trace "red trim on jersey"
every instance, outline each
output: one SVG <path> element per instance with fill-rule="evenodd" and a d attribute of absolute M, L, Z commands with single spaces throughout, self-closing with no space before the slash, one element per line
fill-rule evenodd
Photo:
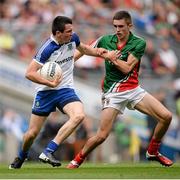
<path fill-rule="evenodd" d="M 104 83 L 105 77 L 104 77 L 101 82 L 101 88 L 103 92 L 104 90 Z"/>
<path fill-rule="evenodd" d="M 136 88 L 139 84 L 138 77 L 138 65 L 137 63 L 133 71 L 133 72 L 127 80 L 127 81 L 121 83 L 119 87 L 118 85 L 116 92 L 124 91 L 129 90 Z"/>
<path fill-rule="evenodd" d="M 117 49 L 120 50 L 124 48 L 127 42 L 127 41 L 124 42 L 120 44 L 117 44 Z"/>

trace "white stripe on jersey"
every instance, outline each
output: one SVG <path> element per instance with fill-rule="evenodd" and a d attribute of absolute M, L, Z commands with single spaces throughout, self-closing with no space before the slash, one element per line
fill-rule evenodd
<path fill-rule="evenodd" d="M 37 59 L 41 59 L 41 54 L 44 50 L 44 49 L 53 41 L 49 38 L 42 47 L 41 47 L 36 56 L 37 56 Z"/>
<path fill-rule="evenodd" d="M 100 37 L 90 44 L 91 47 L 96 48 L 100 40 L 103 36 Z"/>

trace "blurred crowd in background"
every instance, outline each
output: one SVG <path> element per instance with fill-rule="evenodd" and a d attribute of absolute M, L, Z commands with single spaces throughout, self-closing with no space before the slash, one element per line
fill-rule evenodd
<path fill-rule="evenodd" d="M 175 115 L 176 129 L 174 132 L 177 137 L 180 130 L 180 76 L 180 54 L 179 50 L 180 46 L 180 0 L 0 0 L 0 52 L 26 64 L 30 62 L 35 54 L 36 49 L 41 45 L 40 43 L 49 37 L 52 19 L 58 15 L 64 15 L 73 18 L 74 31 L 80 36 L 82 42 L 89 43 L 104 34 L 113 33 L 112 18 L 113 14 L 118 10 L 123 9 L 128 10 L 132 15 L 134 26 L 133 30 L 140 36 L 145 38 L 147 42 L 147 46 L 145 54 L 142 60 L 142 65 L 140 70 L 141 78 L 148 82 L 149 79 L 156 81 L 155 84 L 148 86 L 159 86 L 153 94 L 166 105 L 167 99 L 171 109 Z M 13 133 L 17 140 L 21 142 L 23 133 L 28 128 L 28 120 L 27 116 L 12 109 L 3 108 L 2 104 L 1 109 L 0 118 L 1 130 Z M 88 56 L 83 56 L 76 64 L 75 75 L 82 80 L 89 80 L 88 82 L 93 84 L 100 84 L 99 80 L 102 76 L 103 72 L 103 63 L 102 59 Z M 117 141 L 121 150 L 122 158 L 128 159 L 127 152 L 133 152 L 136 145 L 141 147 L 142 153 L 146 147 L 146 143 L 140 143 L 137 138 L 134 141 L 135 133 L 128 128 L 129 121 L 126 118 L 126 122 L 119 118 L 114 129 Z M 84 141 L 91 134 L 95 128 L 91 127 L 90 121 L 81 126 L 78 132 L 67 141 L 63 149 L 65 149 L 64 153 L 68 153 L 67 158 L 61 157 L 67 160 L 71 158 L 76 151 L 81 147 Z M 56 115 L 52 115 L 47 123 L 44 132 L 40 138 L 42 143 L 49 138 L 53 136 L 53 132 L 48 135 L 48 131 L 56 132 L 60 126 L 60 121 L 62 124 L 64 118 L 58 119 Z M 153 119 L 147 118 L 149 129 L 152 130 L 155 123 Z M 36 151 L 40 144 L 35 144 Z M 0 142 L 0 150 L 4 147 Z M 77 141 L 79 136 L 83 141 Z M 117 157 L 113 156 L 112 159 L 113 162 Z M 133 138 L 134 146 L 131 142 Z M 127 151 L 128 147 L 132 150 Z"/>
<path fill-rule="evenodd" d="M 177 64 L 177 58 L 170 48 L 169 54 L 173 57 L 172 64 L 168 64 L 164 54 L 169 47 L 169 42 L 173 41 L 180 42 L 180 12 L 179 8 L 180 4 L 179 0 L 101 0 L 0 0 L 0 48 L 1 52 L 10 52 L 19 57 L 20 60 L 28 62 L 31 60 L 37 47 L 39 46 L 39 42 L 49 36 L 49 31 L 51 26 L 51 22 L 54 17 L 58 15 L 64 15 L 73 18 L 74 29 L 79 35 L 83 42 L 90 42 L 104 34 L 112 32 L 112 17 L 115 12 L 120 9 L 125 9 L 129 10 L 133 18 L 135 28 L 145 32 L 148 34 L 153 35 L 160 40 L 158 56 L 160 56 L 158 60 L 153 60 L 158 62 L 153 62 L 153 69 L 161 63 L 159 61 L 170 69 L 169 72 L 175 72 Z M 148 51 L 155 51 L 156 45 L 150 40 Z"/>

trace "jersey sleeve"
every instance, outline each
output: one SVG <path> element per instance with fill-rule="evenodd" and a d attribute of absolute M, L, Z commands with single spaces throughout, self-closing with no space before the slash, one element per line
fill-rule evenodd
<path fill-rule="evenodd" d="M 102 36 L 100 37 L 99 38 L 95 40 L 90 43 L 90 46 L 94 48 L 99 47 L 101 47 L 101 45 L 100 45 L 102 40 Z"/>
<path fill-rule="evenodd" d="M 139 60 L 141 59 L 141 58 L 144 54 L 146 46 L 146 42 L 143 40 L 142 40 L 138 42 L 137 43 L 134 50 L 131 52 L 129 52 Z"/>
<path fill-rule="evenodd" d="M 49 58 L 54 51 L 55 50 L 57 49 L 56 45 L 55 47 L 52 41 L 49 40 L 45 42 L 40 48 L 36 54 L 33 59 L 40 64 L 44 64 Z"/>
<path fill-rule="evenodd" d="M 76 45 L 77 48 L 80 44 L 80 40 L 79 36 L 75 33 L 72 34 L 71 42 L 74 41 Z"/>
<path fill-rule="evenodd" d="M 38 51 L 34 58 L 34 60 L 40 63 L 40 64 L 44 64 L 49 58 L 51 54 L 48 48 L 47 48 L 42 51 L 43 52 Z"/>

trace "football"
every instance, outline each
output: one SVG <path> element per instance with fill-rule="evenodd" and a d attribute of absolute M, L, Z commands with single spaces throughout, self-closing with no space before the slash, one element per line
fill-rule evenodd
<path fill-rule="evenodd" d="M 45 63 L 39 71 L 40 75 L 44 78 L 52 81 L 53 80 L 54 80 L 56 76 L 62 76 L 62 70 L 58 63 L 54 62 L 48 62 L 46 63 Z"/>

